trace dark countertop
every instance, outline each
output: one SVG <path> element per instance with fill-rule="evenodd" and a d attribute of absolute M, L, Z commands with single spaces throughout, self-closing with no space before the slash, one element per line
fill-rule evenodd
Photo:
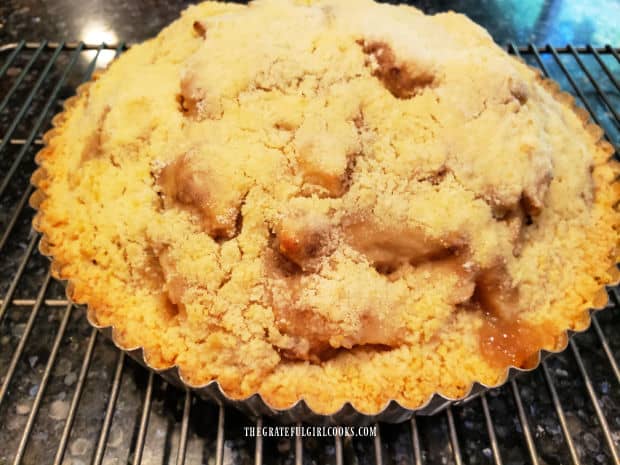
<path fill-rule="evenodd" d="M 44 39 L 58 41 L 76 41 L 99 42 L 103 40 L 110 42 L 125 41 L 129 43 L 138 42 L 153 36 L 164 26 L 176 18 L 181 10 L 192 2 L 185 0 L 149 0 L 137 1 L 115 0 L 8 0 L 0 3 L 0 43 L 13 42 L 21 39 L 35 41 Z M 472 19 L 488 29 L 497 42 L 504 44 L 508 42 L 562 45 L 570 42 L 578 45 L 588 43 L 599 45 L 620 43 L 620 3 L 615 0 L 493 0 L 411 0 L 406 2 L 414 5 L 429 13 L 452 10 L 466 14 Z"/>

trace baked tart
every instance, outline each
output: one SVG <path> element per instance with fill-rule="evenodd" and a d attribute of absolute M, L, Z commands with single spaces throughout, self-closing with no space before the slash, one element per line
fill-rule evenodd
<path fill-rule="evenodd" d="M 88 306 L 96 325 L 113 327 L 115 341 L 124 348 L 143 347 L 146 361 L 157 370 L 177 366 L 183 379 L 193 387 L 216 381 L 227 396 L 240 400 L 257 393 L 273 408 L 286 408 L 303 398 L 313 411 L 329 415 L 348 401 L 361 413 L 378 413 L 390 399 L 411 410 L 423 405 L 435 392 L 452 399 L 466 395 L 474 382 L 493 385 L 504 381 L 508 368 L 536 365 L 540 350 L 557 350 L 566 346 L 566 331 L 582 329 L 589 324 L 589 308 L 599 303 L 603 287 L 614 280 L 618 229 L 616 166 L 609 162 L 613 149 L 568 95 L 495 45 L 488 33 L 464 16 L 450 12 L 427 16 L 412 7 L 380 4 L 367 0 L 256 0 L 247 6 L 209 1 L 189 8 L 155 38 L 133 47 L 69 98 L 37 157 L 34 227 L 43 234 L 41 250 L 52 257 L 54 275 L 69 282 L 69 297 Z"/>

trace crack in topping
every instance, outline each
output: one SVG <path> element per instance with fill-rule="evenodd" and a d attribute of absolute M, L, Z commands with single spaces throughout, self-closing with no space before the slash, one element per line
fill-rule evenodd
<path fill-rule="evenodd" d="M 500 220 L 521 210 L 529 218 L 537 216 L 541 213 L 544 207 L 545 198 L 551 182 L 554 176 L 550 166 L 531 166 L 538 169 L 527 178 L 522 181 L 522 188 L 520 192 L 515 192 L 516 186 L 508 183 L 496 185 L 486 182 L 483 177 L 473 178 L 471 167 L 456 166 L 449 162 L 449 170 L 454 175 L 454 179 L 464 188 L 474 193 L 475 197 L 482 199 L 488 204 L 494 217 Z M 547 160 L 537 164 L 546 165 Z M 481 188 L 481 193 L 477 190 Z"/>
<path fill-rule="evenodd" d="M 341 197 L 348 189 L 356 155 L 360 154 L 362 150 L 358 124 L 360 124 L 358 120 L 346 121 L 330 120 L 329 124 L 320 114 L 316 114 L 311 117 L 307 117 L 302 124 L 296 131 L 294 139 L 294 145 L 299 168 L 306 183 L 319 187 L 331 197 Z"/>
<path fill-rule="evenodd" d="M 528 86 L 522 80 L 514 79 L 509 79 L 509 90 L 512 97 L 518 101 L 520 105 L 525 105 L 529 98 L 530 92 Z"/>
<path fill-rule="evenodd" d="M 183 94 L 180 93 L 176 95 L 176 99 L 178 106 L 178 111 L 185 115 L 186 115 L 190 112 L 189 104 L 186 103 L 185 98 Z"/>
<path fill-rule="evenodd" d="M 427 182 L 431 184 L 436 186 L 441 184 L 451 172 L 445 165 L 443 165 L 433 172 L 429 174 L 427 173 L 422 177 L 416 180 L 419 182 Z"/>
<path fill-rule="evenodd" d="M 543 171 L 537 178 L 536 182 L 532 185 L 526 187 L 523 191 L 520 201 L 520 205 L 527 215 L 532 216 L 537 216 L 541 213 L 544 206 L 544 199 L 549 187 L 550 182 L 553 178 L 553 173 L 550 171 Z"/>
<path fill-rule="evenodd" d="M 518 257 L 521 253 L 525 236 L 524 234 L 526 226 L 532 225 L 532 217 L 524 212 L 524 208 L 517 208 L 504 216 L 501 220 L 505 222 L 510 232 L 510 236 L 513 247 L 513 256 Z"/>
<path fill-rule="evenodd" d="M 457 233 L 448 234 L 440 238 L 432 238 L 420 227 L 395 226 L 386 227 L 374 221 L 366 215 L 347 217 L 343 223 L 343 228 L 345 241 L 354 249 L 361 253 L 378 269 L 388 273 L 407 263 L 412 265 L 416 265 L 428 261 L 438 260 L 459 254 L 467 245 L 467 241 Z"/>
<path fill-rule="evenodd" d="M 148 248 L 148 252 L 156 262 L 155 269 L 161 280 L 160 287 L 162 294 L 166 301 L 169 312 L 182 318 L 186 317 L 186 309 L 183 301 L 183 297 L 187 289 L 187 285 L 185 279 L 176 271 L 176 263 L 170 256 L 170 246 L 163 244 L 152 243 Z"/>
<path fill-rule="evenodd" d="M 269 236 L 269 245 L 265 251 L 264 256 L 264 261 L 265 275 L 270 279 L 276 279 L 287 278 L 299 275 L 303 273 L 302 268 L 296 263 L 290 259 L 279 250 L 280 249 L 276 235 L 273 231 L 270 231 Z"/>
<path fill-rule="evenodd" d="M 207 31 L 207 24 L 203 21 L 194 21 L 192 25 L 193 29 L 196 34 L 204 39 L 206 39 Z"/>
<path fill-rule="evenodd" d="M 81 163 L 98 157 L 101 155 L 102 136 L 103 128 L 106 119 L 111 109 L 110 105 L 106 105 L 100 115 L 97 121 L 96 128 L 89 136 L 82 151 L 81 158 Z"/>
<path fill-rule="evenodd" d="M 431 70 L 418 66 L 415 62 L 402 59 L 395 54 L 391 46 L 386 42 L 367 40 L 360 40 L 363 50 L 369 57 L 368 65 L 371 67 L 373 75 L 380 79 L 393 96 L 400 99 L 408 99 L 413 97 L 422 92 L 426 88 L 435 85 L 435 75 Z"/>
<path fill-rule="evenodd" d="M 282 218 L 275 228 L 275 242 L 274 246 L 277 251 L 289 260 L 299 266 L 302 271 L 317 271 L 323 258 L 333 251 L 335 244 L 332 235 L 330 221 L 323 215 L 311 212 L 295 212 Z"/>
<path fill-rule="evenodd" d="M 191 79 L 184 76 L 181 80 L 181 96 L 180 100 L 184 114 L 198 121 L 208 118 L 215 119 L 220 119 L 223 112 L 222 105 L 219 99 L 207 99 L 207 94 L 205 90 L 200 87 L 197 87 Z"/>
<path fill-rule="evenodd" d="M 239 234 L 242 225 L 241 206 L 246 193 L 237 191 L 233 186 L 225 186 L 221 173 L 217 173 L 209 158 L 190 151 L 180 156 L 161 169 L 157 181 L 163 195 L 164 208 L 177 207 L 184 208 L 197 216 L 203 229 L 213 238 L 217 240 L 229 240 Z"/>
<path fill-rule="evenodd" d="M 518 288 L 513 285 L 507 270 L 504 264 L 500 263 L 481 270 L 476 274 L 475 280 L 476 284 L 475 289 L 471 299 L 480 306 L 486 315 L 503 320 L 514 320 L 517 316 L 519 312 L 519 293 Z"/>

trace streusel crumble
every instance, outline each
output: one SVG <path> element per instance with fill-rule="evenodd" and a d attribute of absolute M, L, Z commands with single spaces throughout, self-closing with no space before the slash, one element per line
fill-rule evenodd
<path fill-rule="evenodd" d="M 196 385 L 218 380 L 228 396 L 240 398 L 259 392 L 272 406 L 287 407 L 302 397 L 318 412 L 332 412 L 348 401 L 363 412 L 377 412 L 390 398 L 415 408 L 436 392 L 458 398 L 475 381 L 496 384 L 510 365 L 527 367 L 540 349 L 562 347 L 566 329 L 584 327 L 598 291 L 611 280 L 618 232 L 616 169 L 608 160 L 612 147 L 600 141 L 601 133 L 554 85 L 497 47 L 485 31 L 460 14 L 448 13 L 426 16 L 412 7 L 378 4 L 368 0 L 257 0 L 246 6 L 209 1 L 192 7 L 155 38 L 130 49 L 71 99 L 46 138 L 47 146 L 38 156 L 35 226 L 44 234 L 43 250 L 54 257 L 56 275 L 70 281 L 71 298 L 91 306 L 100 325 L 114 325 L 116 338 L 124 347 L 144 346 L 149 363 L 159 368 L 178 364 L 186 380 Z"/>

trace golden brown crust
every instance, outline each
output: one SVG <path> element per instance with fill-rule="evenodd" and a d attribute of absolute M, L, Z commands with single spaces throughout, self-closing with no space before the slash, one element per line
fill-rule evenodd
<path fill-rule="evenodd" d="M 59 240 L 62 224 L 47 220 L 45 212 L 48 191 L 54 180 L 47 168 L 51 160 L 62 155 L 57 144 L 78 105 L 88 96 L 91 86 L 100 76 L 94 76 L 92 81 L 79 87 L 76 96 L 66 101 L 64 111 L 53 119 L 53 128 L 44 135 L 46 147 L 37 154 L 36 161 L 39 167 L 32 176 L 32 182 L 37 188 L 30 200 L 32 207 L 38 210 L 32 226 L 43 234 L 40 247 L 42 253 L 52 258 L 52 273 L 54 277 L 68 281 L 67 296 L 76 303 L 88 304 L 90 314 L 99 322 L 97 316 L 107 314 L 111 305 L 117 305 L 106 299 L 106 294 L 82 278 L 80 271 Z M 595 189 L 594 204 L 604 209 L 616 204 L 620 198 L 620 188 L 615 181 L 620 171 L 618 162 L 607 160 L 613 153 L 613 146 L 601 139 L 603 130 L 590 122 L 587 112 L 576 106 L 573 97 L 561 91 L 555 82 L 538 76 L 537 81 L 568 109 L 579 117 L 594 149 L 593 158 L 594 162 L 593 175 Z M 599 288 L 589 296 L 581 296 L 585 303 L 599 304 L 603 302 L 600 289 L 618 279 L 618 273 L 610 273 L 610 266 L 614 272 L 619 253 L 615 250 L 609 252 L 609 261 L 592 263 L 589 270 L 592 276 L 596 276 Z M 468 392 L 471 385 L 449 385 L 441 384 L 428 391 L 423 398 L 417 397 L 403 387 L 398 400 L 405 405 L 413 407 L 423 404 L 430 392 L 439 390 L 447 396 L 458 397 Z M 355 394 L 354 405 L 371 414 L 385 403 L 375 387 L 363 387 Z M 164 369 L 180 362 L 164 347 L 158 344 L 149 346 L 146 356 L 147 362 L 158 369 Z M 284 407 L 291 402 L 290 392 L 280 396 L 278 390 L 283 388 L 274 383 L 261 386 L 259 391 L 267 401 L 278 407 Z M 313 391 L 309 393 L 298 392 L 296 400 L 305 395 L 310 398 L 311 404 L 317 411 L 328 412 L 341 406 L 328 399 L 330 394 Z M 131 329 L 117 326 L 114 333 L 115 340 L 122 348 L 133 349 L 138 339 Z M 287 370 L 293 376 L 313 376 L 314 367 L 292 362 L 280 362 L 277 373 Z M 217 378 L 231 397 L 242 398 L 252 393 L 241 389 L 226 389 L 233 384 L 223 372 Z M 570 329 L 580 329 L 588 325 L 589 321 L 582 320 L 586 307 L 572 309 Z M 226 334 L 210 338 L 206 346 L 215 351 L 228 345 Z M 183 378 L 194 384 L 203 384 L 209 380 L 197 377 L 181 363 L 180 367 Z M 566 339 L 562 337 L 567 327 L 552 328 L 557 334 L 554 345 L 545 347 L 549 349 L 560 349 Z M 342 357 L 356 357 L 360 360 L 375 357 L 371 347 Z M 160 262 L 164 275 L 174 275 L 178 270 L 170 270 L 170 264 L 160 258 Z M 486 379 L 502 380 L 502 369 L 490 376 L 488 372 L 484 375 Z M 283 340 L 274 342 L 285 350 L 293 342 Z M 299 254 L 293 254 L 285 247 L 284 251 L 292 255 L 293 261 L 301 261 Z M 615 214 L 613 227 L 617 237 L 618 217 Z M 372 366 L 380 366 L 382 360 L 376 360 Z M 338 347 L 345 340 L 341 340 L 331 346 Z M 456 322 L 466 328 L 469 323 Z M 367 402 L 361 401 L 365 396 L 370 397 Z M 222 357 L 228 356 L 222 350 Z M 394 357 L 399 357 L 396 350 Z"/>

